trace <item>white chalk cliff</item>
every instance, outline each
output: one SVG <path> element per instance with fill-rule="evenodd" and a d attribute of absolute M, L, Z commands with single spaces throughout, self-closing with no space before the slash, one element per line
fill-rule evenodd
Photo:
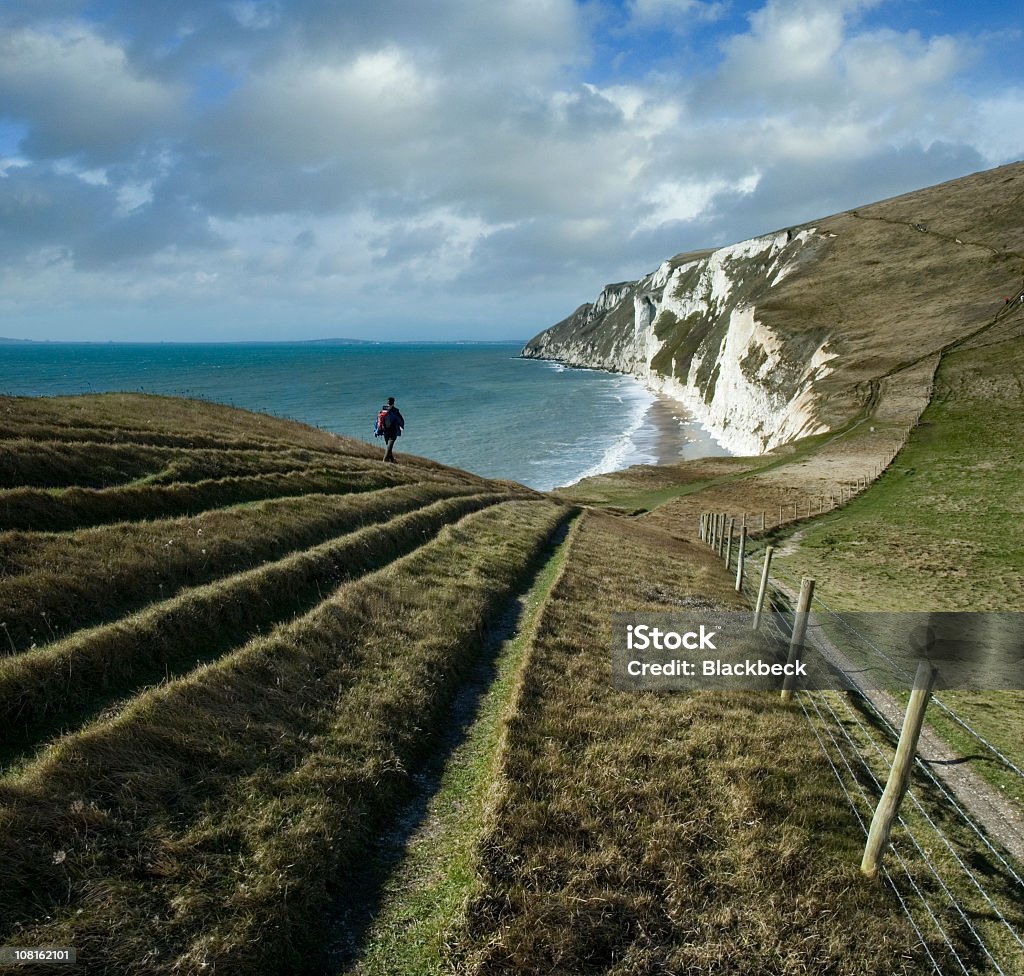
<path fill-rule="evenodd" d="M 757 238 L 712 251 L 676 256 L 639 281 L 608 285 L 594 303 L 583 305 L 566 319 L 536 336 L 523 348 L 522 356 L 631 373 L 651 388 L 680 400 L 723 446 L 736 453 L 758 454 L 794 439 L 829 429 L 816 415 L 816 384 L 831 372 L 828 323 L 788 332 L 777 310 L 770 326 L 759 314 L 758 307 L 778 296 L 782 283 L 816 261 L 831 237 L 807 227 Z"/>

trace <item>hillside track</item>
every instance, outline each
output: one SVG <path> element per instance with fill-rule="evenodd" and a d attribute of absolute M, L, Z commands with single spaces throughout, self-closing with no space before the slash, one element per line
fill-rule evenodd
<path fill-rule="evenodd" d="M 918 972 L 914 935 L 898 908 L 876 889 L 854 883 L 856 865 L 842 833 L 829 831 L 844 819 L 843 798 L 801 717 L 754 693 L 630 693 L 611 690 L 609 612 L 732 607 L 737 599 L 709 553 L 644 522 L 585 511 L 571 540 L 573 547 L 538 621 L 506 732 L 494 809 L 478 855 L 478 892 L 468 907 L 464 924 L 448 937 L 451 970 L 483 976 L 532 972 L 644 974 L 658 972 L 893 974 Z"/>
<path fill-rule="evenodd" d="M 74 945 L 90 973 L 321 972 L 323 927 L 367 846 L 406 802 L 417 772 L 436 750 L 452 704 L 517 594 L 526 586 L 573 510 L 515 484 L 492 482 L 417 458 L 384 466 L 363 446 L 291 424 L 220 408 L 143 396 L 46 401 L 0 399 L 0 417 L 17 432 L 19 407 L 41 438 L 27 449 L 23 436 L 7 441 L 42 484 L 7 490 L 62 505 L 77 526 L 54 532 L 53 509 L 22 507 L 18 529 L 0 522 L 0 589 L 6 657 L 0 659 L 0 712 L 9 731 L 2 748 L 9 767 L 0 776 L 0 943 Z M 135 479 L 103 489 L 72 484 L 89 476 L 88 452 L 111 414 L 129 409 L 138 432 L 139 456 L 124 439 L 100 456 L 101 477 Z M 252 468 L 241 476 L 264 496 L 228 505 L 230 478 L 209 476 Z M 161 446 L 189 416 L 196 421 L 196 454 Z M 167 516 L 160 492 L 190 492 L 196 510 Z M 257 450 L 237 445 L 263 426 Z M 153 483 L 176 474 L 197 479 L 168 485 Z M 288 495 L 271 497 L 279 479 L 288 479 Z M 61 427 L 62 406 L 79 426 Z M 226 444 L 220 470 L 215 442 Z M 95 497 L 116 499 L 101 511 Z"/>
<path fill-rule="evenodd" d="M 539 618 L 571 552 L 579 523 L 577 512 L 551 535 L 529 580 L 488 627 L 486 647 L 459 690 L 440 730 L 438 747 L 414 779 L 415 791 L 395 819 L 393 826 L 372 845 L 349 894 L 340 902 L 327 972 L 355 976 L 391 976 L 398 973 L 443 972 L 444 948 L 454 920 L 473 891 L 473 865 L 479 837 L 491 817 L 507 721 L 515 704 L 524 662 Z"/>

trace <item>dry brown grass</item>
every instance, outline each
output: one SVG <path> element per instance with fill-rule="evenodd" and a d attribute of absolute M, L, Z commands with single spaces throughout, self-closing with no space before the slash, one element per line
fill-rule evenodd
<path fill-rule="evenodd" d="M 208 966 L 244 971 L 291 972 L 314 968 L 331 891 L 344 884 L 344 871 L 403 793 L 468 665 L 481 647 L 487 624 L 524 580 L 528 567 L 568 511 L 546 502 L 508 502 L 448 526 L 433 540 L 388 568 L 342 587 L 309 614 L 184 679 L 142 695 L 116 717 L 61 741 L 12 780 L 0 783 L 2 938 L 22 944 L 74 944 L 100 972 L 194 972 Z"/>
<path fill-rule="evenodd" d="M 145 394 L 106 393 L 102 394 L 47 398 L 0 397 L 0 437 L 87 440 L 158 445 L 175 445 L 192 448 L 280 449 L 293 447 L 346 453 L 355 456 L 374 457 L 379 453 L 369 444 L 337 436 L 290 421 L 240 410 L 210 402 Z"/>
<path fill-rule="evenodd" d="M 6 653 L 52 642 L 78 628 L 113 619 L 152 601 L 168 599 L 184 587 L 201 585 L 219 577 L 248 570 L 264 562 L 323 542 L 331 537 L 369 523 L 382 522 L 411 509 L 462 490 L 460 486 L 426 483 L 337 496 L 316 493 L 205 512 L 196 517 L 120 523 L 67 533 L 11 532 L 0 535 L 0 603 L 3 607 Z"/>
<path fill-rule="evenodd" d="M 413 472 L 352 470 L 323 467 L 277 473 L 212 479 L 188 483 L 166 484 L 140 484 L 102 489 L 71 487 L 60 490 L 18 488 L 0 492 L 0 524 L 9 529 L 63 531 L 101 524 L 187 515 L 213 508 L 314 493 L 341 494 L 371 490 L 389 485 L 410 484 L 421 480 Z"/>
<path fill-rule="evenodd" d="M 856 826 L 801 714 L 780 706 L 775 696 L 755 694 L 630 694 L 611 691 L 609 612 L 660 610 L 696 595 L 727 606 L 735 599 L 725 579 L 707 555 L 652 529 L 588 514 L 541 620 L 506 741 L 500 798 L 481 852 L 482 894 L 469 906 L 467 926 L 455 940 L 455 967 L 474 973 L 841 973 L 861 976 L 915 971 L 914 938 L 896 903 L 856 875 Z"/>
<path fill-rule="evenodd" d="M 276 561 L 184 592 L 116 622 L 76 632 L 68 639 L 0 661 L 0 723 L 8 730 L 0 754 L 0 762 L 37 746 L 41 736 L 74 728 L 80 715 L 94 718 L 99 711 L 149 685 L 173 678 L 201 662 L 216 657 L 280 623 L 308 611 L 340 583 L 376 569 L 418 547 L 447 524 L 472 511 L 507 498 L 503 493 L 458 496 L 428 504 L 405 515 L 391 507 L 388 521 L 363 528 Z"/>

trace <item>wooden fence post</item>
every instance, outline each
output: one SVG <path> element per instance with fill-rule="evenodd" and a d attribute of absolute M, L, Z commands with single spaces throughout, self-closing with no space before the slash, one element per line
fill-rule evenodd
<path fill-rule="evenodd" d="M 726 568 L 729 569 L 731 555 L 732 543 L 735 519 L 733 516 L 728 519 L 727 532 L 727 536 L 724 553 L 724 559 Z"/>
<path fill-rule="evenodd" d="M 790 666 L 794 664 L 800 651 L 803 646 L 815 584 L 814 579 L 805 577 L 802 580 L 787 662 Z M 792 699 L 795 675 L 787 675 L 784 680 L 781 698 L 784 702 Z"/>
<path fill-rule="evenodd" d="M 936 670 L 928 660 L 922 660 L 918 666 L 892 767 L 884 790 L 873 817 L 861 864 L 861 872 L 871 878 L 876 878 L 881 860 L 888 846 L 892 827 L 909 782 L 925 712 L 937 674 Z"/>
<path fill-rule="evenodd" d="M 742 592 L 744 568 L 745 546 L 748 532 L 747 528 L 744 524 L 740 530 L 740 534 L 738 543 L 737 562 L 737 571 L 735 588 L 737 592 Z"/>
<path fill-rule="evenodd" d="M 781 503 L 779 506 L 779 524 L 780 526 L 783 522 L 783 506 Z"/>
<path fill-rule="evenodd" d="M 758 631 L 763 610 L 769 579 L 769 573 L 771 561 L 774 550 L 773 546 L 769 545 L 766 549 L 758 594 L 756 602 L 752 626 L 753 630 Z"/>
<path fill-rule="evenodd" d="M 762 510 L 761 517 L 761 530 L 763 533 L 766 529 L 766 511 Z"/>

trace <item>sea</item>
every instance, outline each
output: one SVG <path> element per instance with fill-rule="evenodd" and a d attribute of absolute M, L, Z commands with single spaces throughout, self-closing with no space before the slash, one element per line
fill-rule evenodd
<path fill-rule="evenodd" d="M 542 491 L 566 485 L 588 476 L 642 464 L 728 453 L 675 402 L 654 395 L 634 378 L 605 371 L 570 368 L 558 363 L 519 358 L 521 343 L 366 343 L 338 342 L 150 344 L 44 342 L 0 344 L 0 394 L 49 396 L 109 391 L 133 391 L 198 398 L 292 419 L 342 435 L 372 442 L 375 417 L 386 397 L 394 396 L 407 424 L 395 452 L 420 455 L 488 477 L 513 480 Z"/>

